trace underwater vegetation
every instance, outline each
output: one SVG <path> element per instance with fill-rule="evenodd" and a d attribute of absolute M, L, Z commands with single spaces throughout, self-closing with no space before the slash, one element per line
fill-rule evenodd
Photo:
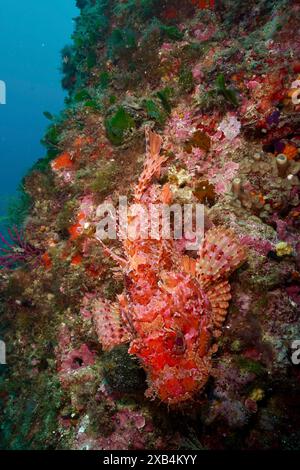
<path fill-rule="evenodd" d="M 2 245 L 0 248 L 0 268 L 12 269 L 17 267 L 21 264 L 25 264 L 33 262 L 37 263 L 39 258 L 41 254 L 41 251 L 26 241 L 25 235 L 23 231 L 19 231 L 16 226 L 11 229 L 8 229 L 8 237 L 6 237 L 0 233 L 0 240 Z"/>
<path fill-rule="evenodd" d="M 116 145 L 122 144 L 124 136 L 126 135 L 126 132 L 128 132 L 135 127 L 135 123 L 133 118 L 127 113 L 123 107 L 120 107 L 117 111 L 111 118 L 107 118 L 105 123 L 106 127 L 107 136 L 112 143 Z"/>
<path fill-rule="evenodd" d="M 0 368 L 0 447 L 10 449 L 244 449 L 300 449 L 299 365 L 293 360 L 293 342 L 300 339 L 300 133 L 299 1 L 294 0 L 206 1 L 198 0 L 76 0 L 80 13 L 76 20 L 72 42 L 62 50 L 62 84 L 68 93 L 64 109 L 57 117 L 45 110 L 49 125 L 42 140 L 46 153 L 23 178 L 20 202 L 11 208 L 8 235 L 3 235 L 0 250 L 0 337 L 7 345 L 8 364 Z M 204 236 L 193 251 L 186 248 L 190 238 L 181 235 L 176 239 L 149 238 L 123 239 L 119 225 L 115 239 L 98 240 L 99 204 L 117 205 L 120 196 L 128 197 L 128 226 L 137 227 L 134 205 L 204 205 Z"/>

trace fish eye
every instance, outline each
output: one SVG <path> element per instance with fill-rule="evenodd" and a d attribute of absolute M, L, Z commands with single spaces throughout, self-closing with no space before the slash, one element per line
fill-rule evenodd
<path fill-rule="evenodd" d="M 184 353 L 186 348 L 186 344 L 184 336 L 182 332 L 181 331 L 177 331 L 176 330 L 175 335 L 173 342 L 173 352 L 176 354 L 182 354 Z"/>

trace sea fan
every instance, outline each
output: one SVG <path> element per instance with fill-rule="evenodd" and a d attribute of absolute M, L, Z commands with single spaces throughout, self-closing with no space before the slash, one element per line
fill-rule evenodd
<path fill-rule="evenodd" d="M 32 263 L 36 265 L 40 263 L 43 251 L 26 241 L 25 235 L 23 231 L 18 229 L 16 226 L 11 229 L 7 230 L 9 238 L 0 233 L 0 242 L 2 246 L 0 246 L 0 268 L 13 269 L 21 265 Z"/>

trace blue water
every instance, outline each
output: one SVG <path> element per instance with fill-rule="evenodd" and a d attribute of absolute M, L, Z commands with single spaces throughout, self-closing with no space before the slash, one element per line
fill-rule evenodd
<path fill-rule="evenodd" d="M 5 214 L 8 201 L 16 194 L 16 190 L 22 177 L 37 159 L 45 155 L 45 150 L 39 142 L 49 122 L 42 113 L 48 111 L 55 115 L 63 108 L 65 93 L 60 86 L 61 76 L 60 70 L 61 62 L 60 50 L 71 41 L 70 37 L 73 31 L 74 25 L 73 18 L 77 16 L 79 12 L 75 5 L 75 0 L 0 0 L 0 79 L 6 83 L 6 105 L 0 105 L 0 160 L 1 164 L 0 179 L 0 217 Z"/>

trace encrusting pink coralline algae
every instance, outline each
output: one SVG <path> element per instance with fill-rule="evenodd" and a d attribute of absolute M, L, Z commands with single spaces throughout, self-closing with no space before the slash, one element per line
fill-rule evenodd
<path fill-rule="evenodd" d="M 106 301 L 97 300 L 94 311 L 94 319 L 99 339 L 104 349 L 109 350 L 117 344 L 130 342 L 129 353 L 138 357 L 147 374 L 149 387 L 146 393 L 149 397 L 157 397 L 168 404 L 177 404 L 188 400 L 206 384 L 212 367 L 212 355 L 218 350 L 212 339 L 221 335 L 221 328 L 226 316 L 229 301 L 231 297 L 228 276 L 246 260 L 246 253 L 230 229 L 222 227 L 214 227 L 207 232 L 199 247 L 197 260 L 181 254 L 174 240 L 136 238 L 132 241 L 126 238 L 123 243 L 125 258 L 123 265 L 126 289 L 115 304 L 110 304 Z M 161 154 L 162 138 L 149 130 L 149 143 L 144 170 L 135 189 L 134 202 L 147 206 L 150 203 L 165 202 L 165 190 L 154 200 L 149 201 L 152 177 L 158 174 L 166 158 Z M 134 217 L 129 215 L 128 224 L 134 223 Z"/>

